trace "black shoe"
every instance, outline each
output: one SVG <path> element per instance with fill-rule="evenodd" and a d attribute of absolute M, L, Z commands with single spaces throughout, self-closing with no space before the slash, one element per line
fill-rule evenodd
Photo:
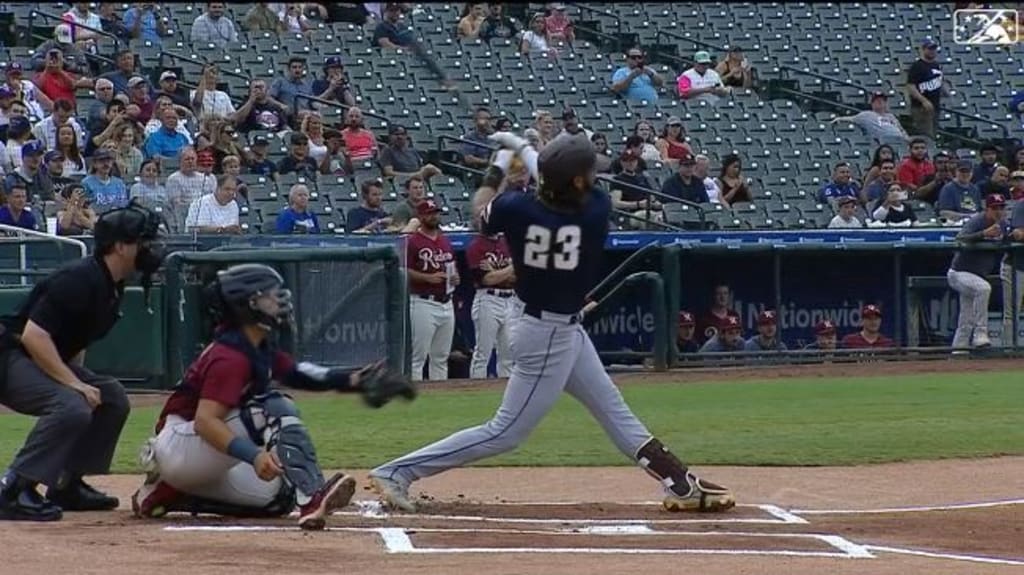
<path fill-rule="evenodd" d="M 0 520 L 19 521 L 37 521 L 41 522 L 56 521 L 62 519 L 62 508 L 40 495 L 35 485 L 19 479 L 14 474 L 8 474 L 0 478 Z"/>
<path fill-rule="evenodd" d="M 115 497 L 107 495 L 86 484 L 82 479 L 78 478 L 70 481 L 67 486 L 61 489 L 50 488 L 46 496 L 65 510 L 72 511 L 96 511 L 113 510 L 119 506 L 119 500 Z"/>

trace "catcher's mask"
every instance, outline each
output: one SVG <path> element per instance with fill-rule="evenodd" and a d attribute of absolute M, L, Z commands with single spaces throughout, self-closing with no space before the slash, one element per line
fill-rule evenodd
<path fill-rule="evenodd" d="M 218 272 L 216 281 L 211 285 L 213 306 L 225 321 L 236 326 L 256 325 L 267 332 L 291 326 L 293 322 L 293 309 L 291 291 L 283 287 L 285 282 L 276 270 L 264 264 L 239 264 Z"/>
<path fill-rule="evenodd" d="M 166 247 L 160 239 L 160 227 L 163 223 L 163 218 L 157 213 L 139 204 L 135 198 L 126 207 L 113 209 L 104 213 L 98 218 L 94 227 L 95 248 L 94 255 L 101 258 L 113 250 L 116 242 L 139 245 L 134 262 L 134 267 L 141 275 L 141 282 L 144 292 L 144 299 L 148 308 L 149 294 L 153 280 L 153 276 L 160 267 L 166 254 Z"/>

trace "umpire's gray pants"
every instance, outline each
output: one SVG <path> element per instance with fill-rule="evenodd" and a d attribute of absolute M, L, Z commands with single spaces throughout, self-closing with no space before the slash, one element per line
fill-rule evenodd
<path fill-rule="evenodd" d="M 55 487 L 66 473 L 67 478 L 108 472 L 117 442 L 130 410 L 129 402 L 123 386 L 114 378 L 98 375 L 83 367 L 73 365 L 69 366 L 82 382 L 96 387 L 101 393 L 102 403 L 93 411 L 82 394 L 50 378 L 20 348 L 9 352 L 0 368 L 5 369 L 5 380 L 0 388 L 0 403 L 20 413 L 39 417 L 10 467 L 24 478 Z"/>

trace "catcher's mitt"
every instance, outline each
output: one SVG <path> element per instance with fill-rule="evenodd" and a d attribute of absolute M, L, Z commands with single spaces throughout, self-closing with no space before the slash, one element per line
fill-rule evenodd
<path fill-rule="evenodd" d="M 413 400 L 417 393 L 415 385 L 406 376 L 388 369 L 383 360 L 369 365 L 358 372 L 359 378 L 359 386 L 363 400 L 370 408 L 380 408 L 396 396 L 400 396 L 409 401 Z"/>

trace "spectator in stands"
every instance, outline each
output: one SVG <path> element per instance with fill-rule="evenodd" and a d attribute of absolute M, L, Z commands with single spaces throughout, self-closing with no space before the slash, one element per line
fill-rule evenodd
<path fill-rule="evenodd" d="M 312 86 L 312 94 L 320 99 L 344 104 L 348 106 L 355 106 L 356 102 L 352 87 L 345 72 L 341 56 L 330 56 L 324 59 L 324 77 L 313 81 Z"/>
<path fill-rule="evenodd" d="M 610 190 L 613 207 L 634 215 L 640 218 L 661 221 L 661 203 L 642 190 L 655 190 L 654 186 L 638 167 L 640 157 L 632 150 L 626 150 L 620 157 L 622 171 L 614 176 L 614 182 L 625 184 L 624 186 L 612 185 Z M 642 229 L 645 224 L 639 220 L 630 218 L 627 225 L 634 229 Z"/>
<path fill-rule="evenodd" d="M 295 173 L 300 176 L 315 181 L 319 171 L 319 167 L 313 158 L 309 156 L 309 138 L 300 132 L 292 132 L 289 136 L 289 151 L 288 155 L 281 159 L 277 166 L 277 173 L 284 174 Z"/>
<path fill-rule="evenodd" d="M 735 324 L 738 328 L 740 316 L 733 308 L 732 292 L 729 286 L 723 283 L 716 283 L 713 288 L 713 300 L 712 305 L 706 313 L 698 319 L 697 334 L 700 341 L 707 341 L 718 332 L 721 326 L 727 323 L 730 317 L 736 319 Z"/>
<path fill-rule="evenodd" d="M 710 54 L 705 51 L 698 51 L 694 56 L 695 65 L 682 73 L 677 80 L 677 87 L 680 97 L 687 100 L 705 101 L 708 105 L 716 106 L 722 96 L 729 94 L 729 89 L 725 87 L 720 76 L 711 66 L 712 62 Z"/>
<path fill-rule="evenodd" d="M 847 349 L 890 348 L 895 346 L 893 340 L 881 333 L 882 314 L 879 307 L 873 304 L 865 304 L 861 310 L 862 327 L 860 331 L 846 335 L 842 340 L 841 347 Z"/>
<path fill-rule="evenodd" d="M 895 165 L 898 164 L 899 159 L 892 146 L 888 144 L 881 144 L 875 149 L 870 166 L 862 181 L 864 188 L 867 189 L 880 175 L 882 163 L 886 160 L 891 160 Z"/>
<path fill-rule="evenodd" d="M 340 131 L 333 129 L 324 129 L 324 142 L 326 146 L 326 153 L 320 164 L 321 173 L 339 175 L 351 174 L 353 170 L 351 161 L 347 155 L 344 138 Z"/>
<path fill-rule="evenodd" d="M 137 199 L 143 205 L 151 209 L 158 210 L 162 212 L 170 209 L 166 188 L 159 182 L 160 170 L 160 163 L 154 159 L 144 160 L 139 171 L 139 181 L 133 184 L 129 191 L 129 199 Z"/>
<path fill-rule="evenodd" d="M 49 53 L 54 50 L 62 53 L 63 70 L 80 75 L 87 75 L 91 72 L 86 54 L 73 43 L 72 39 L 71 24 L 63 23 L 54 27 L 54 37 L 36 47 L 30 61 L 31 68 L 38 72 L 45 69 Z"/>
<path fill-rule="evenodd" d="M 897 174 L 897 179 L 904 188 L 912 192 L 920 199 L 925 199 L 916 193 L 918 188 L 924 185 L 928 176 L 934 176 L 936 170 L 934 165 L 927 157 L 928 143 L 922 138 L 913 138 L 910 143 L 910 155 L 901 161 Z"/>
<path fill-rule="evenodd" d="M 309 209 L 310 192 L 307 186 L 303 184 L 295 184 L 290 188 L 288 196 L 288 207 L 279 214 L 275 222 L 275 234 L 319 234 L 321 230 L 316 214 Z"/>
<path fill-rule="evenodd" d="M 661 153 L 655 145 L 656 139 L 655 131 L 652 124 L 644 120 L 639 120 L 634 127 L 634 135 L 640 137 L 643 142 L 641 153 L 641 157 L 647 162 L 659 162 L 661 159 Z"/>
<path fill-rule="evenodd" d="M 197 152 L 197 169 L 202 173 L 209 176 L 215 176 L 214 171 L 216 163 L 215 157 L 213 151 L 212 145 L 199 149 Z"/>
<path fill-rule="evenodd" d="M 837 213 L 829 223 L 827 227 L 831 229 L 863 228 L 863 223 L 856 217 L 857 199 L 851 196 L 842 196 L 835 199 Z"/>
<path fill-rule="evenodd" d="M 742 175 L 742 162 L 738 154 L 729 154 L 723 158 L 718 182 L 721 192 L 720 203 L 728 207 L 737 202 L 747 202 L 752 201 L 752 193 L 748 183 Z"/>
<path fill-rule="evenodd" d="M 534 113 L 534 127 L 537 131 L 540 139 L 540 144 L 541 148 L 536 148 L 539 150 L 545 145 L 557 136 L 558 130 L 551 112 L 546 110 L 536 110 Z"/>
<path fill-rule="evenodd" d="M 424 179 L 414 176 L 405 181 L 404 186 L 406 200 L 397 206 L 391 216 L 392 222 L 388 232 L 410 233 L 418 229 L 419 225 L 417 214 L 419 205 L 427 199 Z"/>
<path fill-rule="evenodd" d="M 266 2 L 256 2 L 244 17 L 243 24 L 248 31 L 253 32 L 262 31 L 278 33 L 285 31 L 285 27 L 275 11 L 271 9 Z"/>
<path fill-rule="evenodd" d="M 159 101 L 160 97 L 165 96 L 170 99 L 174 105 L 190 108 L 191 104 L 188 89 L 179 85 L 176 72 L 169 70 L 162 72 L 159 78 L 159 88 L 154 95 L 154 99 Z"/>
<path fill-rule="evenodd" d="M 980 187 L 981 194 L 983 198 L 992 194 L 998 194 L 1008 198 L 1010 194 L 1009 175 L 1009 169 L 1005 166 L 997 165 L 993 171 L 990 179 Z"/>
<path fill-rule="evenodd" d="M 851 197 L 863 204 L 867 203 L 866 197 L 856 182 L 852 180 L 852 171 L 849 163 L 844 161 L 836 163 L 833 169 L 832 181 L 822 187 L 818 194 L 818 201 L 822 203 L 833 202 L 839 198 L 844 197 Z"/>
<path fill-rule="evenodd" d="M 197 171 L 198 156 L 194 147 L 190 146 L 182 150 L 179 159 L 179 170 L 173 173 L 167 178 L 166 185 L 167 195 L 171 210 L 163 215 L 167 220 L 168 228 L 176 233 L 183 231 L 181 227 L 188 210 L 192 202 L 205 195 L 214 193 L 216 189 L 217 179 Z"/>
<path fill-rule="evenodd" d="M 44 183 L 44 178 L 41 171 L 42 159 L 45 149 L 43 144 L 37 140 L 32 140 L 25 143 L 20 149 L 21 161 L 18 167 L 6 175 L 5 182 L 5 189 L 10 190 L 14 184 L 21 183 L 26 189 L 30 196 L 43 196 L 48 195 Z"/>
<path fill-rule="evenodd" d="M 269 90 L 269 97 L 274 100 L 283 104 L 290 115 L 296 115 L 300 109 L 309 109 L 309 100 L 300 100 L 297 96 L 313 96 L 312 81 L 306 77 L 306 64 L 304 58 L 293 56 L 288 59 L 288 71 L 284 77 L 275 78 Z"/>
<path fill-rule="evenodd" d="M 203 234 L 240 234 L 242 231 L 239 218 L 239 208 L 235 200 L 237 181 L 233 176 L 221 175 L 216 180 L 216 189 L 215 193 L 204 195 L 191 203 L 185 223 L 185 231 Z"/>
<path fill-rule="evenodd" d="M 890 159 L 886 159 L 881 161 L 878 173 L 878 177 L 872 180 L 871 184 L 864 189 L 864 194 L 869 202 L 875 202 L 886 196 L 892 184 L 897 183 L 896 178 L 896 166 L 894 160 Z"/>
<path fill-rule="evenodd" d="M 936 206 L 936 210 L 939 217 L 952 221 L 958 221 L 977 213 L 981 208 L 981 196 L 977 186 L 970 181 L 973 167 L 970 160 L 960 160 L 957 164 L 955 179 L 947 184 L 941 189 Z"/>
<path fill-rule="evenodd" d="M 155 102 L 149 97 L 149 87 L 145 79 L 140 76 L 135 76 L 129 80 L 129 99 L 130 103 L 126 110 L 129 116 L 135 121 L 144 125 L 153 117 L 153 113 L 155 106 Z M 132 105 L 136 106 L 138 110 L 133 116 L 132 112 Z"/>
<path fill-rule="evenodd" d="M 684 133 L 682 121 L 678 116 L 670 116 L 667 120 L 665 125 L 659 137 L 654 144 L 660 155 L 660 161 L 669 164 L 675 164 L 684 157 L 690 157 L 694 156 L 693 151 L 689 145 L 684 140 Z"/>
<path fill-rule="evenodd" d="M 1024 199 L 1024 170 L 1017 170 L 1010 174 L 1009 183 L 1010 181 L 1010 188 L 1009 197 L 1015 201 L 1018 200 Z"/>
<path fill-rule="evenodd" d="M 470 40 L 478 38 L 487 17 L 488 9 L 486 3 L 466 3 L 463 10 L 457 29 L 459 38 Z"/>
<path fill-rule="evenodd" d="M 15 169 L 21 167 L 23 162 L 23 154 L 24 148 L 30 142 L 38 142 L 38 140 L 33 140 L 30 123 L 26 117 L 13 117 L 8 127 L 8 138 L 6 144 L 6 153 L 7 161 L 5 162 L 4 171 L 9 174 Z M 39 146 L 46 147 L 39 141 Z"/>
<path fill-rule="evenodd" d="M 128 30 L 132 38 L 147 42 L 159 48 L 162 44 L 162 37 L 168 35 L 168 29 L 164 18 L 159 15 L 154 2 L 141 2 L 136 6 L 128 9 L 124 15 L 124 25 Z"/>
<path fill-rule="evenodd" d="M 721 191 L 717 179 L 709 175 L 710 171 L 710 158 L 702 153 L 695 156 L 694 176 L 702 180 L 710 203 L 721 203 Z"/>
<path fill-rule="evenodd" d="M 265 80 L 256 79 L 251 82 L 249 96 L 245 103 L 234 113 L 233 118 L 235 126 L 244 133 L 256 130 L 263 130 L 273 132 L 279 132 L 288 128 L 287 119 L 289 107 L 269 94 Z"/>
<path fill-rule="evenodd" d="M 353 107 L 346 110 L 345 121 L 345 128 L 341 131 L 344 139 L 348 157 L 355 164 L 374 159 L 378 151 L 378 146 L 376 138 L 372 131 L 365 128 L 362 111 L 357 107 Z"/>
<path fill-rule="evenodd" d="M 223 158 L 222 166 L 223 174 L 235 177 L 237 182 L 236 199 L 240 206 L 248 206 L 250 201 L 249 196 L 249 191 L 246 183 L 240 179 L 242 171 L 242 159 L 238 156 L 230 155 Z"/>
<path fill-rule="evenodd" d="M 147 159 L 155 159 L 162 163 L 172 161 L 178 158 L 183 150 L 190 144 L 187 138 L 179 132 L 178 127 L 179 118 L 177 112 L 171 108 L 164 108 L 161 116 L 162 127 L 148 136 L 145 141 L 144 148 L 144 154 Z"/>
<path fill-rule="evenodd" d="M 548 4 L 548 15 L 545 19 L 545 27 L 548 43 L 566 43 L 571 44 L 574 40 L 574 29 L 572 23 L 566 14 L 566 8 L 563 3 L 558 2 Z"/>
<path fill-rule="evenodd" d="M 892 182 L 888 188 L 884 198 L 880 197 L 876 201 L 872 216 L 874 220 L 891 226 L 911 226 L 918 220 L 911 205 L 905 202 L 910 198 L 908 192 L 902 189 L 898 182 Z"/>
<path fill-rule="evenodd" d="M 971 182 L 976 185 L 981 189 L 991 177 L 997 165 L 999 154 L 999 148 L 990 142 L 981 146 L 980 151 L 981 161 L 974 168 L 972 175 Z"/>
<path fill-rule="evenodd" d="M 43 162 L 45 179 L 49 184 L 44 183 L 43 194 L 39 195 L 41 200 L 48 201 L 60 198 L 66 198 L 65 190 L 72 184 L 77 184 L 79 179 L 67 177 L 63 173 L 65 163 L 65 159 L 62 153 L 55 150 L 51 150 L 44 155 Z"/>
<path fill-rule="evenodd" d="M 591 141 L 594 146 L 597 153 L 597 157 L 595 169 L 596 173 L 601 174 L 610 172 L 612 163 L 611 157 L 611 152 L 608 146 L 607 137 L 602 134 L 596 133 L 591 136 Z"/>
<path fill-rule="evenodd" d="M 98 217 L 90 202 L 82 185 L 75 183 L 68 186 L 65 191 L 65 201 L 63 207 L 57 214 L 57 235 L 64 236 L 79 236 L 91 232 Z"/>
<path fill-rule="evenodd" d="M 285 3 L 277 15 L 287 33 L 296 34 L 304 34 L 308 36 L 314 27 L 307 16 L 303 12 L 304 4 L 298 3 Z"/>
<path fill-rule="evenodd" d="M 645 60 L 646 56 L 643 50 L 637 46 L 627 50 L 625 54 L 626 65 L 617 69 L 611 79 L 611 90 L 628 101 L 655 103 L 658 99 L 657 89 L 664 84 L 663 78 L 651 67 L 647 66 Z"/>
<path fill-rule="evenodd" d="M 381 21 L 376 26 L 372 38 L 372 46 L 377 47 L 391 49 L 410 46 L 415 40 L 413 31 L 400 22 L 402 15 L 402 7 L 397 3 L 388 2 L 384 4 Z"/>
<path fill-rule="evenodd" d="M 749 89 L 753 87 L 753 72 L 748 59 L 744 57 L 742 48 L 734 45 L 729 50 L 726 58 L 716 66 L 715 70 L 722 80 L 723 86 Z"/>
<path fill-rule="evenodd" d="M 945 151 L 937 151 L 934 157 L 934 163 L 935 173 L 925 178 L 925 183 L 917 189 L 913 196 L 915 198 L 933 203 L 937 200 L 939 192 L 944 186 L 955 178 L 957 161 L 953 155 Z M 904 189 L 908 188 L 904 184 Z"/>
<path fill-rule="evenodd" d="M 557 56 L 557 50 L 550 46 L 547 38 L 546 21 L 546 16 L 542 13 L 535 13 L 530 21 L 530 29 L 523 32 L 520 44 L 520 53 L 524 55 L 529 55 L 553 58 Z"/>
<path fill-rule="evenodd" d="M 693 314 L 687 311 L 680 311 L 678 318 L 678 326 L 676 348 L 680 354 L 698 353 L 700 346 L 695 339 L 695 320 Z"/>
<path fill-rule="evenodd" d="M 852 123 L 862 129 L 867 136 L 882 142 L 902 143 L 907 142 L 910 138 L 896 117 L 889 111 L 888 102 L 888 96 L 882 92 L 877 92 L 872 95 L 870 103 L 872 109 L 863 111 L 851 116 L 841 116 L 834 119 L 830 123 L 845 122 Z"/>
<path fill-rule="evenodd" d="M 222 49 L 226 48 L 231 44 L 237 43 L 238 39 L 237 30 L 234 24 L 225 14 L 225 3 L 219 2 L 207 2 L 207 11 L 196 18 L 193 23 L 190 34 L 191 43 L 193 47 L 203 46 L 211 44 Z"/>
<path fill-rule="evenodd" d="M 814 329 L 815 333 L 816 341 L 804 348 L 809 350 L 834 351 L 837 347 L 836 328 L 835 323 L 830 320 L 821 320 L 816 324 Z"/>
<path fill-rule="evenodd" d="M 389 131 L 389 144 L 382 149 L 379 156 L 379 163 L 384 177 L 393 179 L 397 176 L 404 178 L 418 176 L 426 180 L 442 173 L 440 169 L 431 164 L 424 164 L 418 152 L 412 148 L 409 137 L 405 128 L 397 124 L 391 124 Z"/>
<path fill-rule="evenodd" d="M 92 159 L 91 173 L 82 182 L 87 197 L 93 206 L 102 213 L 111 209 L 124 206 L 128 200 L 128 191 L 124 181 L 112 174 L 114 159 L 112 153 L 102 149 L 95 153 Z"/>
<path fill-rule="evenodd" d="M 474 142 L 473 144 L 467 143 L 462 144 L 462 162 L 470 168 L 485 169 L 490 165 L 491 143 L 488 137 L 492 132 L 491 121 L 491 113 L 489 109 L 481 107 L 475 111 L 474 120 L 474 130 L 465 134 L 462 139 Z"/>
<path fill-rule="evenodd" d="M 89 52 L 95 53 L 95 40 L 101 35 L 97 32 L 102 30 L 102 23 L 98 15 L 91 11 L 91 4 L 87 2 L 74 2 L 71 9 L 62 15 L 62 19 L 71 25 L 74 41 Z"/>
<path fill-rule="evenodd" d="M 37 230 L 37 221 L 30 209 L 26 209 L 27 199 L 27 190 L 24 184 L 20 181 L 15 183 L 7 190 L 6 197 L 6 202 L 0 209 L 0 224 L 8 225 L 30 230 Z"/>
<path fill-rule="evenodd" d="M 747 340 L 744 345 L 744 351 L 784 351 L 789 348 L 778 337 L 777 313 L 773 310 L 765 310 L 760 312 L 757 318 L 757 329 L 758 333 Z"/>
<path fill-rule="evenodd" d="M 163 119 L 165 112 L 169 111 L 174 112 L 178 115 L 178 121 L 175 130 L 185 138 L 190 146 L 193 142 L 192 136 L 187 126 L 191 118 L 193 125 L 198 125 L 190 109 L 186 107 L 176 105 L 167 95 L 160 95 L 156 100 L 153 116 L 146 124 L 143 130 L 143 140 L 163 128 Z"/>
<path fill-rule="evenodd" d="M 120 178 L 130 181 L 136 177 L 139 173 L 144 157 L 141 151 L 137 145 L 137 135 L 134 129 L 127 125 L 119 131 L 116 141 L 116 148 L 113 153 L 116 167 Z"/>
<path fill-rule="evenodd" d="M 382 206 L 383 194 L 382 183 L 378 180 L 370 180 L 362 182 L 360 190 L 361 205 L 351 208 L 346 217 L 346 229 L 348 233 L 358 233 L 362 234 L 383 232 L 391 225 L 392 221 Z"/>
<path fill-rule="evenodd" d="M 114 90 L 113 83 L 107 79 L 101 78 L 96 80 L 94 87 L 95 93 L 95 100 L 88 106 L 86 123 L 89 133 L 95 134 L 103 130 L 101 126 L 98 130 L 98 126 L 105 125 L 106 121 L 105 118 L 108 104 L 113 100 L 114 94 Z"/>
<path fill-rule="evenodd" d="M 58 129 L 56 145 L 52 148 L 61 153 L 65 160 L 61 174 L 70 177 L 83 177 L 87 175 L 86 164 L 79 146 L 79 141 L 76 128 L 70 124 L 64 124 Z"/>
<path fill-rule="evenodd" d="M 714 334 L 710 336 L 700 349 L 700 353 L 711 353 L 734 352 L 744 351 L 746 343 L 742 336 L 742 326 L 738 317 L 730 315 L 723 320 L 718 329 Z"/>
<path fill-rule="evenodd" d="M 129 90 L 128 83 L 130 79 L 139 75 L 136 69 L 135 53 L 127 48 L 116 53 L 114 58 L 116 69 L 101 76 L 113 83 L 114 87 L 115 93 L 128 94 Z"/>
<path fill-rule="evenodd" d="M 562 114 L 562 131 L 557 135 L 559 136 L 563 134 L 574 135 L 581 132 L 585 134 L 588 139 L 593 136 L 593 132 L 582 127 L 579 122 L 579 119 L 574 109 L 570 107 L 564 110 Z M 504 120 L 508 120 L 502 117 L 499 121 Z"/>
<path fill-rule="evenodd" d="M 937 60 L 938 44 L 928 36 L 921 44 L 920 57 L 907 69 L 907 94 L 910 105 L 913 135 L 925 136 L 934 139 L 937 126 L 938 112 L 941 106 L 941 97 L 948 94 L 948 88 Z"/>
<path fill-rule="evenodd" d="M 73 116 L 74 112 L 73 104 L 69 100 L 59 99 L 54 102 L 53 113 L 34 126 L 32 130 L 33 137 L 42 142 L 47 149 L 55 149 L 57 145 L 57 131 L 59 127 L 67 125 L 74 128 L 78 145 L 84 147 L 85 141 L 84 130 Z"/>
<path fill-rule="evenodd" d="M 47 53 L 44 71 L 35 75 L 33 81 L 41 93 L 54 102 L 61 99 L 66 100 L 74 106 L 76 102 L 76 88 L 93 88 L 94 81 L 86 76 L 77 77 L 64 70 L 62 51 L 52 50 Z"/>
<path fill-rule="evenodd" d="M 1024 170 L 1024 146 L 1019 146 L 1014 152 L 1009 165 L 1011 172 L 1021 171 Z M 1021 94 L 1024 94 L 1023 90 Z"/>
<path fill-rule="evenodd" d="M 236 110 L 228 94 L 217 89 L 219 70 L 216 64 L 207 64 L 203 69 L 202 76 L 197 85 L 197 89 L 190 91 L 189 97 L 192 107 L 200 120 L 210 117 L 233 118 L 236 114 Z"/>
<path fill-rule="evenodd" d="M 276 178 L 277 170 L 276 164 L 268 158 L 269 141 L 260 135 L 253 140 L 250 149 L 251 157 L 248 163 L 248 173 Z"/>
<path fill-rule="evenodd" d="M 310 151 L 309 155 L 315 160 L 320 167 L 321 173 L 325 174 L 330 173 L 329 166 L 328 151 L 322 118 L 318 112 L 309 110 L 300 112 L 299 131 L 307 136 L 310 142 Z"/>
<path fill-rule="evenodd" d="M 623 153 L 628 150 L 632 150 L 636 155 L 640 157 L 639 162 L 639 168 L 642 172 L 647 170 L 647 163 L 642 156 L 643 145 L 644 143 L 642 138 L 636 135 L 632 135 L 626 138 L 624 146 Z M 610 168 L 612 173 L 616 174 L 622 171 L 621 161 L 617 156 L 613 161 Z"/>
<path fill-rule="evenodd" d="M 490 5 L 489 13 L 482 26 L 480 32 L 480 38 L 485 41 L 490 42 L 493 38 L 498 38 L 511 40 L 518 36 L 519 32 L 516 19 L 505 15 L 504 10 L 504 4 L 493 2 Z"/>
<path fill-rule="evenodd" d="M 10 62 L 7 67 L 5 74 L 6 84 L 14 93 L 13 98 L 14 102 L 22 102 L 27 108 L 27 116 L 30 121 L 37 122 L 45 116 L 43 109 L 51 110 L 53 105 L 52 101 L 47 95 L 37 88 L 33 82 L 23 78 L 22 64 L 16 62 Z"/>
<path fill-rule="evenodd" d="M 662 194 L 693 203 L 706 203 L 710 201 L 704 181 L 695 173 L 697 161 L 691 156 L 680 160 L 677 167 L 677 172 L 665 180 L 660 190 Z"/>
<path fill-rule="evenodd" d="M 98 5 L 98 15 L 100 19 L 102 31 L 115 36 L 119 40 L 127 44 L 132 38 L 131 32 L 121 17 L 116 11 L 122 8 L 122 5 L 114 2 L 100 2 Z"/>

